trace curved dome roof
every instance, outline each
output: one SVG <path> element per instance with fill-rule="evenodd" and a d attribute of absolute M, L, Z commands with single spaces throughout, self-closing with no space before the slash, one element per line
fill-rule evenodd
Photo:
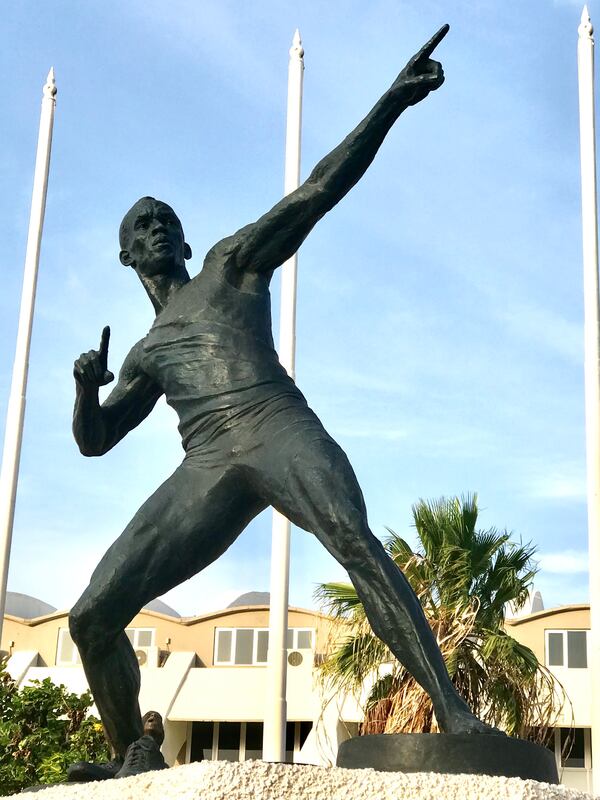
<path fill-rule="evenodd" d="M 161 600 L 156 599 L 148 603 L 145 607 L 144 605 L 144 610 L 148 610 L 152 611 L 176 618 L 180 618 L 181 616 L 178 612 L 168 605 Z"/>
<path fill-rule="evenodd" d="M 239 596 L 226 607 L 231 608 L 238 606 L 267 605 L 270 604 L 270 592 L 250 591 Z"/>
<path fill-rule="evenodd" d="M 21 593 L 8 591 L 6 594 L 5 613 L 14 616 L 26 619 L 31 619 L 55 612 L 57 609 L 49 604 L 37 598 Z"/>

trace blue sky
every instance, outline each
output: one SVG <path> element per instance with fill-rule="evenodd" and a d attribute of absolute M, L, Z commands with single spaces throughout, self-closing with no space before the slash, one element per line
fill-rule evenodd
<path fill-rule="evenodd" d="M 14 350 L 42 85 L 51 64 L 56 70 L 58 93 L 53 152 L 32 348 L 28 401 L 9 585 L 65 609 L 77 599 L 98 559 L 148 495 L 175 469 L 182 457 L 174 413 L 161 402 L 147 421 L 102 459 L 84 459 L 72 441 L 73 359 L 98 343 L 103 325 L 112 325 L 109 366 L 116 372 L 129 348 L 152 323 L 152 309 L 134 274 L 118 263 L 117 226 L 136 198 L 149 194 L 168 201 L 179 214 L 194 254 L 189 270 L 195 274 L 211 244 L 256 218 L 280 198 L 282 190 L 288 49 L 297 26 L 305 48 L 303 176 L 360 121 L 410 57 L 444 21 L 452 28 L 437 52 L 447 78 L 441 89 L 401 117 L 365 178 L 316 228 L 300 250 L 297 323 L 297 382 L 326 426 L 348 453 L 363 489 L 373 531 L 383 538 L 386 525 L 412 539 L 411 506 L 418 498 L 479 492 L 482 527 L 506 528 L 538 547 L 541 569 L 537 582 L 547 605 L 587 600 L 581 248 L 576 55 L 580 2 L 523 0 L 386 0 L 334 2 L 146 0 L 37 3 L 25 1 L 5 6 L 0 61 L 3 78 L 3 145 L 0 151 L 0 210 L 5 224 L 0 326 L 0 419 L 4 422 Z M 243 591 L 268 589 L 271 515 L 260 516 L 220 561 L 164 598 L 183 614 L 223 607 Z M 343 578 L 344 573 L 309 534 L 293 531 L 290 602 L 311 607 L 315 583 Z M 275 329 L 280 285 L 273 282 Z M 590 14 L 600 17 L 600 4 L 590 2 Z"/>

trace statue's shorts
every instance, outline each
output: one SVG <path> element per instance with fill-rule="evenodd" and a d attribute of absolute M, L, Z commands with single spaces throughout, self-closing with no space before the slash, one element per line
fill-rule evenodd
<path fill-rule="evenodd" d="M 246 408 L 244 413 L 224 415 L 187 442 L 185 460 L 143 505 L 101 560 L 81 601 L 91 603 L 99 615 L 104 604 L 113 618 L 118 608 L 115 631 L 127 625 L 142 606 L 202 570 L 222 555 L 255 516 L 271 504 L 296 525 L 315 534 L 338 561 L 351 571 L 354 563 L 370 559 L 367 550 L 377 541 L 369 531 L 362 493 L 346 454 L 329 435 L 300 392 L 283 394 Z"/>

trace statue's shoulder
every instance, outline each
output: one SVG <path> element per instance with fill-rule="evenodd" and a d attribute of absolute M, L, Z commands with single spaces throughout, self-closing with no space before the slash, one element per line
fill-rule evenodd
<path fill-rule="evenodd" d="M 233 266 L 233 258 L 236 245 L 236 237 L 233 235 L 224 238 L 215 244 L 207 253 L 204 259 L 202 269 L 197 278 L 204 272 L 211 273 L 223 273 Z"/>
<path fill-rule="evenodd" d="M 144 353 L 144 345 L 148 335 L 146 335 L 132 346 L 127 355 L 123 363 L 122 372 L 135 372 L 141 370 L 141 364 Z"/>

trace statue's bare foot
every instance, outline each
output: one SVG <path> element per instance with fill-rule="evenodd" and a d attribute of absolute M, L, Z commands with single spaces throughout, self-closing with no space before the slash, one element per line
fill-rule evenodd
<path fill-rule="evenodd" d="M 462 701 L 446 713 L 444 720 L 439 720 L 441 729 L 444 733 L 453 734 L 477 734 L 506 736 L 506 734 L 502 731 L 481 721 L 472 713 L 467 704 Z"/>

